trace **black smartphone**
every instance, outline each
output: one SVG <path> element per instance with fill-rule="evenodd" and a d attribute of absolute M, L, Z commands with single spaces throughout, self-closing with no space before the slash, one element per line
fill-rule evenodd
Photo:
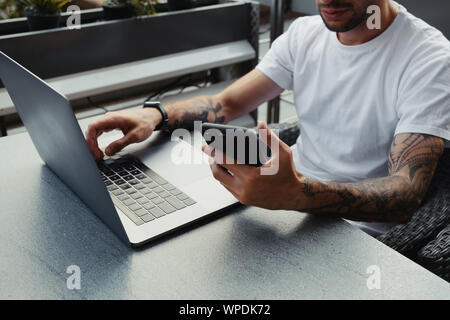
<path fill-rule="evenodd" d="M 261 166 L 269 160 L 271 156 L 271 149 L 261 140 L 257 131 L 256 130 L 243 127 L 225 125 L 210 123 L 202 123 L 202 134 L 207 144 L 213 148 L 219 150 L 229 158 L 234 159 L 235 163 L 257 167 Z"/>

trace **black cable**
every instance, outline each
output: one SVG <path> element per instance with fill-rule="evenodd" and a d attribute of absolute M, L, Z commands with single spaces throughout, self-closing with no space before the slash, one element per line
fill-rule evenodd
<path fill-rule="evenodd" d="M 188 75 L 184 75 L 178 78 L 174 81 L 170 83 L 157 92 L 150 96 L 146 98 L 144 102 L 149 101 L 154 98 L 157 97 L 159 98 L 161 95 L 171 89 L 176 85 L 182 80 L 187 77 L 191 78 L 191 74 L 186 74 Z"/>
<path fill-rule="evenodd" d="M 192 75 L 193 74 L 188 74 L 182 76 L 178 78 L 174 81 L 170 83 L 152 95 L 146 98 L 144 102 L 149 101 L 155 98 L 155 96 L 158 101 L 167 91 L 177 88 L 175 86 L 180 83 L 183 79 L 187 78 L 187 83 L 183 86 L 182 87 L 179 92 L 176 93 L 177 95 L 182 93 L 187 87 L 191 86 L 195 86 L 198 88 L 202 88 L 202 87 L 196 84 L 191 83 Z M 207 86 L 209 80 L 211 75 L 209 71 L 205 78 L 205 80 L 203 88 Z"/>
<path fill-rule="evenodd" d="M 103 109 L 103 108 L 99 106 L 95 103 L 92 101 L 91 97 L 86 97 L 86 99 L 92 107 L 97 108 Z"/>

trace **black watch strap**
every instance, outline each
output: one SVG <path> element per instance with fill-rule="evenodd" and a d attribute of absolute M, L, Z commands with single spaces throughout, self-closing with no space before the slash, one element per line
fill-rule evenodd
<path fill-rule="evenodd" d="M 160 102 L 156 101 L 145 101 L 143 107 L 146 108 L 153 108 L 158 109 L 162 116 L 162 120 L 155 128 L 155 130 L 159 130 L 163 129 L 167 126 L 169 119 L 168 120 L 168 115 L 166 111 Z"/>

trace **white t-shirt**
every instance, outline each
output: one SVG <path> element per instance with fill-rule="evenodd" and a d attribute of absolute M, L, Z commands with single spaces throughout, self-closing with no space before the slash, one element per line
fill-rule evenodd
<path fill-rule="evenodd" d="M 293 90 L 301 134 L 293 148 L 294 158 L 297 169 L 301 174 L 318 180 L 346 182 L 388 176 L 388 157 L 393 137 L 399 133 L 423 133 L 444 138 L 450 147 L 450 43 L 439 31 L 412 15 L 400 4 L 400 9 L 398 15 L 388 29 L 374 39 L 361 45 L 347 46 L 339 42 L 336 33 L 328 30 L 320 16 L 303 17 L 294 21 L 288 30 L 276 40 L 257 68 L 284 89 Z M 385 228 L 379 226 L 374 228 L 384 232 Z"/>

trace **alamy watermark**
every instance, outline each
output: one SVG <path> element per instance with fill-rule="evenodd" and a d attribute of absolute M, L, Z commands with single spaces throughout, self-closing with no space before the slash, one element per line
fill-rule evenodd
<path fill-rule="evenodd" d="M 379 6 L 377 5 L 372 5 L 367 8 L 367 14 L 371 14 L 370 15 L 367 20 L 366 24 L 368 29 L 370 30 L 374 30 L 375 29 L 380 30 L 381 28 L 381 10 Z"/>
<path fill-rule="evenodd" d="M 377 265 L 371 265 L 367 267 L 366 272 L 369 276 L 366 281 L 367 288 L 370 290 L 379 289 L 381 289 L 381 270 L 379 266 Z"/>
<path fill-rule="evenodd" d="M 81 10 L 79 6 L 75 5 L 71 5 L 67 7 L 67 11 L 65 12 L 70 13 L 70 14 L 67 19 L 66 24 L 67 28 L 71 30 L 76 29 L 81 29 Z"/>
<path fill-rule="evenodd" d="M 71 275 L 66 279 L 66 285 L 67 289 L 72 290 L 80 290 L 81 288 L 81 270 L 79 266 L 75 265 L 71 265 L 67 267 L 66 272 L 66 273 Z"/>
<path fill-rule="evenodd" d="M 267 129 L 251 130 L 239 130 L 227 129 L 224 135 L 220 130 L 210 128 L 204 132 L 203 137 L 213 140 L 209 145 L 211 149 L 217 150 L 211 158 L 217 164 L 239 164 L 256 165 L 259 161 L 263 164 L 260 169 L 261 175 L 274 175 L 278 173 L 279 167 L 279 159 L 277 156 L 279 152 L 279 140 L 276 138 L 277 130 L 273 130 L 271 135 Z M 202 155 L 197 152 L 193 152 L 193 149 L 201 149 L 202 121 L 194 121 L 194 128 L 193 137 L 191 132 L 182 128 L 178 128 L 172 132 L 171 140 L 174 141 L 182 140 L 192 144 L 193 148 L 186 148 L 184 144 L 179 144 L 174 147 L 171 152 L 171 161 L 175 164 L 202 164 L 204 160 Z M 226 150 L 224 155 L 220 151 L 224 149 L 224 145 Z M 270 155 L 267 146 L 270 145 Z"/>

